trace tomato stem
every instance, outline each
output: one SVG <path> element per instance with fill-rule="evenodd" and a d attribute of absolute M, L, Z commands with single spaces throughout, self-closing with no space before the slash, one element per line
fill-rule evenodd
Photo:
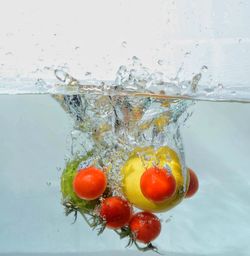
<path fill-rule="evenodd" d="M 98 227 L 97 231 L 100 236 L 104 231 L 106 227 L 106 222 L 101 217 L 97 215 L 92 213 L 89 209 L 81 209 L 72 202 L 69 200 L 65 200 L 61 203 L 63 204 L 65 208 L 65 212 L 66 216 L 71 215 L 69 214 L 74 213 L 74 220 L 73 225 L 76 221 L 78 216 L 78 213 L 80 213 L 87 224 L 90 228 L 94 230 Z M 134 244 L 138 250 L 144 252 L 152 250 L 153 251 L 159 254 L 160 254 L 157 248 L 151 243 L 149 243 L 144 247 L 139 246 L 134 235 L 131 231 L 129 227 L 126 226 L 119 229 L 120 230 L 114 229 L 115 233 L 119 235 L 120 239 L 122 239 L 126 237 L 130 238 L 126 247 L 130 247 Z"/>

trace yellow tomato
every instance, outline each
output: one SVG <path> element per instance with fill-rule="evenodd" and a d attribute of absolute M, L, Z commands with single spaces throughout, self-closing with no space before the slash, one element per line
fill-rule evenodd
<path fill-rule="evenodd" d="M 180 161 L 178 156 L 176 152 L 170 148 L 166 146 L 164 146 L 155 151 L 153 147 L 141 148 L 136 148 L 131 154 L 129 158 L 121 170 L 122 178 L 122 185 L 124 194 L 130 203 L 137 207 L 146 211 L 155 212 L 163 212 L 168 210 L 172 208 L 182 201 L 185 195 L 186 185 L 189 182 L 185 180 L 182 170 Z M 176 181 L 176 191 L 174 195 L 170 198 L 163 202 L 158 203 L 151 201 L 144 197 L 141 191 L 140 186 L 140 181 L 141 177 L 145 170 L 154 166 L 161 168 L 170 168 L 174 177 Z"/>

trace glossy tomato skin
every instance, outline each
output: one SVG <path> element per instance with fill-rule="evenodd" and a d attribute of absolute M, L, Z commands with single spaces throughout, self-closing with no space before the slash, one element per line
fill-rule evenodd
<path fill-rule="evenodd" d="M 134 236 L 137 241 L 147 244 L 154 240 L 160 233 L 161 229 L 161 224 L 159 218 L 155 215 L 149 212 L 140 212 L 133 215 L 129 224 L 130 229 Z"/>
<path fill-rule="evenodd" d="M 86 168 L 85 168 L 78 171 L 73 181 L 73 187 L 74 191 L 79 198 L 87 200 L 93 200 L 98 198 L 102 195 L 106 188 L 107 184 L 107 179 L 105 173 L 95 167 L 91 166 Z"/>
<path fill-rule="evenodd" d="M 100 216 L 106 223 L 106 227 L 113 229 L 121 228 L 122 227 L 128 224 L 131 218 L 132 214 L 132 208 L 128 201 L 123 199 L 122 198 L 117 196 L 112 196 L 114 197 L 110 197 L 103 200 L 100 207 Z"/>
<path fill-rule="evenodd" d="M 190 177 L 189 186 L 186 194 L 185 197 L 188 198 L 192 197 L 198 190 L 199 186 L 199 183 L 198 178 L 194 171 L 192 169 L 188 168 L 188 172 Z"/>
<path fill-rule="evenodd" d="M 149 200 L 156 202 L 162 202 L 173 196 L 176 190 L 176 182 L 174 176 L 164 168 L 152 167 L 145 171 L 141 177 L 140 184 L 141 190 L 143 195 Z"/>

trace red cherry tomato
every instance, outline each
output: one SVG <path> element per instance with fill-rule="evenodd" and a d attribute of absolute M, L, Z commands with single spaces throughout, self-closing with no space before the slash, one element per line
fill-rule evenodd
<path fill-rule="evenodd" d="M 132 217 L 129 225 L 130 229 L 134 236 L 137 241 L 147 244 L 148 243 L 155 239 L 160 233 L 161 229 L 161 225 L 160 221 L 157 216 L 149 212 L 139 212 Z"/>
<path fill-rule="evenodd" d="M 189 186 L 186 194 L 185 197 L 188 198 L 192 197 L 197 191 L 199 187 L 199 183 L 198 178 L 194 171 L 189 168 L 188 167 L 188 172 L 190 177 Z"/>
<path fill-rule="evenodd" d="M 73 188 L 76 194 L 79 198 L 88 200 L 92 200 L 96 199 L 102 195 L 106 188 L 107 184 L 107 179 L 105 174 L 100 170 L 92 166 L 82 169 L 80 169 L 76 175 L 73 181 Z"/>
<path fill-rule="evenodd" d="M 120 197 L 116 196 L 111 197 L 107 198 L 101 203 L 100 211 L 100 215 L 102 219 L 106 222 L 106 227 L 113 229 L 120 228 L 124 226 L 129 223 L 129 221 L 132 215 L 132 208 L 128 202 Z"/>
<path fill-rule="evenodd" d="M 161 202 L 169 198 L 175 193 L 176 189 L 176 182 L 174 176 L 165 169 L 166 168 L 151 167 L 145 171 L 141 177 L 140 184 L 141 190 L 143 194 L 146 198 L 155 202 Z"/>

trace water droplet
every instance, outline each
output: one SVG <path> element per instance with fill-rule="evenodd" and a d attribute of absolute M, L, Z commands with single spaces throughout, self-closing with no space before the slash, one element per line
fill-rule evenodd
<path fill-rule="evenodd" d="M 84 169 L 92 165 L 93 165 L 94 160 L 91 158 L 87 159 L 87 160 L 80 163 L 78 167 L 78 171 L 82 169 Z"/>
<path fill-rule="evenodd" d="M 203 74 L 199 73 L 195 75 L 192 80 L 191 84 L 191 88 L 192 92 L 196 92 L 198 87 L 198 84 L 202 77 L 202 75 Z"/>
<path fill-rule="evenodd" d="M 38 80 L 37 78 L 36 84 L 35 82 L 36 86 L 37 86 L 41 88 L 46 88 L 47 86 L 46 82 L 42 79 L 40 77 Z"/>
<path fill-rule="evenodd" d="M 158 65 L 163 65 L 164 63 L 165 62 L 161 59 L 160 59 L 157 61 Z"/>
<path fill-rule="evenodd" d="M 124 48 L 128 47 L 127 46 L 127 42 L 126 41 L 122 41 L 121 46 Z"/>
<path fill-rule="evenodd" d="M 140 63 L 140 59 L 136 56 L 133 56 L 132 58 L 133 64 L 137 64 Z"/>
<path fill-rule="evenodd" d="M 201 69 L 202 71 L 207 70 L 208 70 L 208 67 L 205 65 L 203 65 Z"/>
<path fill-rule="evenodd" d="M 223 89 L 224 88 L 223 84 L 219 83 L 218 86 L 219 89 Z"/>
<path fill-rule="evenodd" d="M 85 76 L 89 76 L 93 73 L 90 72 L 85 72 Z"/>
<path fill-rule="evenodd" d="M 69 76 L 67 72 L 66 74 L 66 72 L 62 70 L 56 69 L 54 72 L 54 73 L 58 80 L 60 80 L 62 82 L 66 82 L 66 81 Z"/>
<path fill-rule="evenodd" d="M 173 216 L 168 216 L 170 217 L 166 219 L 165 222 L 166 223 L 170 222 L 172 220 Z"/>

